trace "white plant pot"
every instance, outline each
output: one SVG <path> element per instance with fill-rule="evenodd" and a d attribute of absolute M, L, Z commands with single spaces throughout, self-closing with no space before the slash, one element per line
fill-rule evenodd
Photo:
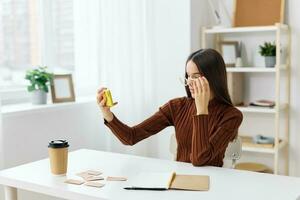
<path fill-rule="evenodd" d="M 31 93 L 32 97 L 32 104 L 37 105 L 46 104 L 47 102 L 47 93 L 42 90 L 35 90 L 31 92 L 32 94 Z"/>
<path fill-rule="evenodd" d="M 235 67 L 243 67 L 243 62 L 241 57 L 237 57 L 236 60 Z"/>
<path fill-rule="evenodd" d="M 276 56 L 266 56 L 265 59 L 265 63 L 266 67 L 274 67 L 276 63 Z"/>

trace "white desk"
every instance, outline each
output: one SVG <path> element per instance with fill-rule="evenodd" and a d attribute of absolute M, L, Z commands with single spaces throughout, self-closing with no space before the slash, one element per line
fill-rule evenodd
<path fill-rule="evenodd" d="M 191 164 L 165 160 L 147 158 L 134 156 L 89 150 L 84 149 L 69 153 L 69 160 L 68 177 L 72 177 L 75 173 L 90 169 L 97 169 L 103 171 L 105 176 L 125 176 L 129 178 L 138 172 L 151 171 L 166 171 L 173 170 L 178 173 L 187 174 L 200 174 L 209 175 L 211 183 L 209 192 L 204 192 L 182 191 L 177 190 L 159 191 L 148 191 L 124 190 L 123 188 L 128 182 L 104 182 L 107 184 L 102 188 L 93 188 L 82 185 L 81 186 L 64 184 L 65 177 L 51 176 L 49 169 L 49 160 L 47 159 L 4 170 L 0 172 L 0 184 L 5 185 L 6 200 L 17 200 L 17 188 L 67 199 L 78 200 L 122 199 L 138 200 L 173 199 L 171 200 L 194 199 L 202 199 L 209 200 L 224 199 L 263 200 L 267 199 L 278 200 L 295 200 L 300 194 L 300 178 L 279 176 L 213 167 L 193 167 Z"/>

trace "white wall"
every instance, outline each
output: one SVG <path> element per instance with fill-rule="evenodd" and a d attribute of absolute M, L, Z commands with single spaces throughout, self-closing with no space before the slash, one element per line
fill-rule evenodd
<path fill-rule="evenodd" d="M 160 14 L 156 14 L 155 19 L 155 32 L 157 41 L 155 45 L 154 52 L 156 60 L 155 70 L 155 91 L 156 101 L 153 105 L 156 109 L 171 99 L 177 97 L 186 96 L 185 90 L 183 86 L 179 81 L 179 77 L 183 77 L 185 70 L 185 63 L 187 58 L 190 53 L 200 48 L 200 35 L 201 27 L 209 25 L 211 22 L 211 12 L 207 9 L 208 3 L 204 0 L 193 0 L 189 1 L 176 1 L 176 5 L 172 0 L 172 9 L 168 9 L 167 15 L 164 11 L 169 5 L 169 1 L 158 1 L 156 11 Z M 150 148 L 151 150 L 148 155 L 152 157 L 156 157 L 166 159 L 172 159 L 173 157 L 168 150 L 170 139 L 170 135 L 176 131 L 171 127 L 162 131 L 156 135 L 150 138 L 151 144 Z"/>
<path fill-rule="evenodd" d="M 185 61 L 190 51 L 191 46 L 190 13 L 190 1 L 157 1 L 155 9 L 156 13 L 154 16 L 154 23 L 155 45 L 153 49 L 153 53 L 155 58 L 154 66 L 155 80 L 153 79 L 155 95 L 155 101 L 151 104 L 153 112 L 158 110 L 159 106 L 161 106 L 171 99 L 185 95 L 185 91 L 183 86 L 179 81 L 179 77 L 184 77 Z M 151 144 L 150 149 L 149 156 L 169 159 L 172 157 L 168 150 L 169 140 L 170 134 L 175 130 L 171 127 L 164 130 L 151 138 L 150 139 Z"/>
<path fill-rule="evenodd" d="M 70 144 L 70 151 L 82 148 L 89 148 L 103 150 L 106 148 L 105 143 L 102 139 L 100 124 L 103 123 L 102 119 L 95 102 L 88 102 L 86 103 L 69 105 L 65 107 L 57 107 L 40 110 L 16 113 L 4 114 L 3 117 L 3 140 L 5 141 L 3 145 L 4 153 L 4 166 L 6 168 L 48 157 L 47 146 L 48 142 L 54 139 L 67 139 Z"/>
<path fill-rule="evenodd" d="M 190 8 L 191 10 L 190 24 L 191 28 L 191 42 L 191 52 L 198 50 L 201 46 L 200 47 L 201 41 L 201 30 L 203 26 L 207 26 L 211 25 L 214 21 L 213 22 L 212 12 L 210 11 L 208 1 L 204 0 L 192 0 Z"/>

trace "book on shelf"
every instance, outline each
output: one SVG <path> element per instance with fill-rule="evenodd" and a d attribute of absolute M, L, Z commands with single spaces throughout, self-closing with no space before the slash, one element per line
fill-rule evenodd
<path fill-rule="evenodd" d="M 253 142 L 253 138 L 250 136 L 240 136 L 242 141 L 242 145 L 245 147 L 261 148 L 274 148 L 274 144 L 261 144 L 255 143 Z M 279 139 L 279 143 L 283 142 L 281 141 L 283 140 Z"/>

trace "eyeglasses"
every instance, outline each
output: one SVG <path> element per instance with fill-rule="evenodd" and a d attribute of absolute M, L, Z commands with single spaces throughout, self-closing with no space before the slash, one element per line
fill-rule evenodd
<path fill-rule="evenodd" d="M 180 77 L 179 76 L 179 80 L 184 86 L 188 86 L 189 81 L 194 81 L 198 78 L 202 76 L 202 74 L 200 73 L 195 73 L 189 76 L 187 77 L 189 78 L 184 78 L 184 79 Z"/>

